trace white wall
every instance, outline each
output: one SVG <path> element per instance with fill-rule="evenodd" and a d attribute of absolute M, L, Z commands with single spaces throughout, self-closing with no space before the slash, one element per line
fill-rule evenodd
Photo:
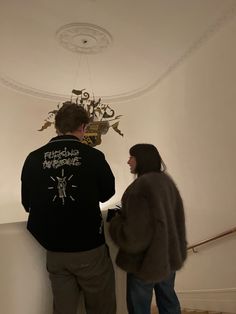
<path fill-rule="evenodd" d="M 1 248 L 0 271 L 0 275 L 1 279 L 0 284 L 0 293 L 1 297 L 0 302 L 0 313 L 5 314 L 48 314 L 52 312 L 52 299 L 49 279 L 46 273 L 45 262 L 45 255 L 43 250 L 30 234 L 26 229 L 25 223 L 12 223 L 0 225 L 0 244 Z"/>
<path fill-rule="evenodd" d="M 235 59 L 236 47 L 235 37 L 236 21 L 233 21 L 214 36 L 188 59 L 160 85 L 155 96 L 157 100 L 157 106 L 165 107 L 166 114 L 164 118 L 168 123 L 168 129 L 165 141 L 164 152 L 169 169 L 178 183 L 184 198 L 186 209 L 188 236 L 189 243 L 191 244 L 236 226 L 235 195 L 235 185 L 234 181 L 236 173 L 235 161 L 236 153 L 236 126 L 235 122 L 236 110 L 236 90 L 234 84 L 236 77 L 236 63 Z M 189 256 L 185 269 L 178 275 L 177 288 L 182 290 L 232 288 L 236 288 L 236 272 L 235 268 L 236 254 L 235 247 L 236 233 L 233 238 L 225 239 L 200 250 L 199 256 L 193 255 Z"/>
<path fill-rule="evenodd" d="M 236 156 L 236 90 L 235 86 L 236 78 L 236 43 L 235 39 L 236 27 L 235 19 L 224 27 L 177 68 L 150 93 L 137 100 L 117 106 L 124 117 L 122 127 L 125 134 L 124 144 L 120 145 L 120 139 L 114 140 L 111 153 L 115 152 L 112 159 L 117 165 L 124 160 L 123 154 L 128 155 L 128 148 L 138 142 L 151 142 L 157 145 L 168 167 L 169 171 L 176 181 L 183 195 L 186 211 L 186 217 L 189 245 L 210 237 L 236 226 L 236 210 L 235 184 L 236 170 L 235 164 Z M 184 304 L 189 306 L 189 302 L 184 302 L 184 297 L 192 299 L 194 297 L 185 296 L 185 292 L 197 293 L 202 292 L 194 300 L 193 305 L 198 307 L 202 304 L 210 310 L 220 309 L 236 314 L 236 253 L 235 249 L 236 241 L 236 233 L 199 249 L 199 254 L 190 253 L 184 268 L 177 275 L 176 288 L 179 292 Z M 119 183 L 123 188 L 125 181 L 124 168 L 116 174 L 123 175 Z M 121 158 L 118 151 L 122 152 Z"/>
<path fill-rule="evenodd" d="M 126 164 L 129 146 L 139 142 L 150 142 L 157 145 L 168 168 L 181 190 L 185 204 L 189 245 L 193 243 L 236 226 L 235 195 L 236 126 L 236 90 L 235 86 L 236 76 L 236 45 L 235 41 L 236 21 L 234 20 L 220 30 L 177 68 L 151 92 L 135 100 L 118 104 L 111 104 L 118 114 L 123 114 L 120 125 L 124 138 L 110 130 L 99 147 L 106 155 L 116 176 L 116 185 L 117 193 L 106 206 L 119 201 L 124 189 L 132 179 Z M 52 128 L 41 133 L 36 131 L 42 123 L 48 112 L 57 105 L 51 102 L 30 97 L 1 88 L 1 110 L 0 121 L 2 130 L 1 137 L 1 161 L 2 167 L 0 181 L 0 219 L 2 223 L 27 219 L 20 204 L 20 184 L 19 177 L 22 164 L 29 151 L 45 143 L 54 133 Z M 199 255 L 190 254 L 183 270 L 177 275 L 177 290 L 221 289 L 236 289 L 236 275 L 235 264 L 236 258 L 235 243 L 236 235 L 199 250 Z"/>
<path fill-rule="evenodd" d="M 1 113 L 0 117 L 1 133 L 0 137 L 1 149 L 1 160 L 0 193 L 0 222 L 3 223 L 25 220 L 26 216 L 23 211 L 20 202 L 20 178 L 21 170 L 24 161 L 29 152 L 48 141 L 48 134 L 39 132 L 37 131 L 46 117 L 50 107 L 45 101 L 14 92 L 0 86 Z"/>
<path fill-rule="evenodd" d="M 45 251 L 30 234 L 26 229 L 26 222 L 15 222 L 17 223 L 0 224 L 0 245 L 1 249 L 0 270 L 0 314 L 48 314 L 52 313 L 52 295 L 50 281 L 46 269 L 46 262 Z M 114 265 L 116 279 L 117 313 L 123 314 L 127 314 L 125 299 L 125 273 Z M 117 250 L 111 241 L 107 229 L 109 224 L 105 223 L 105 232 L 111 255 L 113 262 L 114 262 Z M 78 314 L 85 314 L 83 303 L 83 299 L 80 299 L 78 310 Z M 106 211 L 103 211 L 105 221 Z"/>

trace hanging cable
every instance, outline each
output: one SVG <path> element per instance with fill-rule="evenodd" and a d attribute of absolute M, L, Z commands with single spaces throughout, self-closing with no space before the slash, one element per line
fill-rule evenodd
<path fill-rule="evenodd" d="M 94 91 L 92 78 L 90 66 L 88 60 L 87 53 L 86 56 L 86 60 L 88 72 L 89 83 L 91 91 L 93 98 L 93 100 L 95 100 Z"/>
<path fill-rule="evenodd" d="M 79 85 L 80 88 L 80 84 L 78 83 L 79 77 L 79 69 L 81 69 L 82 57 L 83 56 L 79 53 L 78 52 L 78 57 L 76 57 L 76 68 L 75 75 L 73 81 L 73 86 L 72 90 L 77 89 Z M 71 93 L 71 97 L 72 99 L 72 95 Z"/>

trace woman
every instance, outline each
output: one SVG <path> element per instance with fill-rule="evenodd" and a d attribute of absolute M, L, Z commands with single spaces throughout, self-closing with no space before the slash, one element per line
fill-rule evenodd
<path fill-rule="evenodd" d="M 175 314 L 180 314 L 180 308 L 179 302 L 174 290 L 175 271 L 181 268 L 186 258 L 186 245 L 185 222 L 183 204 L 180 194 L 174 182 L 165 172 L 166 168 L 156 147 L 150 144 L 137 144 L 130 148 L 130 157 L 128 162 L 131 173 L 136 174 L 137 178 L 134 181 L 125 191 L 122 198 L 122 208 L 121 213 L 112 219 L 109 228 L 112 239 L 119 248 L 118 254 L 116 260 L 117 265 L 127 272 L 127 305 L 129 314 L 149 314 L 150 310 L 153 288 L 156 295 L 158 309 L 160 314 L 168 313 Z"/>

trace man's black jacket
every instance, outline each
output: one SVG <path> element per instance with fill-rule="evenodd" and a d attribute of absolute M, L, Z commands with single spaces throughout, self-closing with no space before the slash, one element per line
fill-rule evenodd
<path fill-rule="evenodd" d="M 22 203 L 25 209 L 29 214 L 27 228 L 44 248 L 51 251 L 68 252 L 84 251 L 92 249 L 102 245 L 105 241 L 104 237 L 103 222 L 99 205 L 99 202 L 106 202 L 115 192 L 114 181 L 114 177 L 110 168 L 106 161 L 103 153 L 98 150 L 80 142 L 77 137 L 68 135 L 54 137 L 44 146 L 30 153 L 26 159 L 22 171 Z"/>

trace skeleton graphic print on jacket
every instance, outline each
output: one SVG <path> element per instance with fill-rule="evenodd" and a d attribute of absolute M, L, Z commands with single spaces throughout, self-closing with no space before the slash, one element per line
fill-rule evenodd
<path fill-rule="evenodd" d="M 52 190 L 56 193 L 54 193 L 52 201 L 54 202 L 57 198 L 61 199 L 63 206 L 65 202 L 65 198 L 69 197 L 72 201 L 76 201 L 75 200 L 71 194 L 67 194 L 67 191 L 69 188 L 70 192 L 73 188 L 77 188 L 77 186 L 70 183 L 71 178 L 72 180 L 73 174 L 68 177 L 64 176 L 64 169 L 62 169 L 61 176 L 62 177 L 55 176 L 57 177 L 54 177 L 50 176 L 54 184 L 53 185 L 48 187 L 49 190 Z"/>

